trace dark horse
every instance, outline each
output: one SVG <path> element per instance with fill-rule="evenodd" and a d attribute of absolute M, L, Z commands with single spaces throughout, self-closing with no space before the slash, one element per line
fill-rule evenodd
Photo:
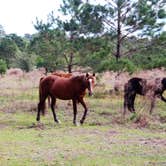
<path fill-rule="evenodd" d="M 81 124 L 83 124 L 84 120 L 85 120 L 88 109 L 83 99 L 83 98 L 85 95 L 85 91 L 87 88 L 90 96 L 91 96 L 93 92 L 93 89 L 95 81 L 95 74 L 91 75 L 89 75 L 88 73 L 85 75 L 73 76 L 69 78 L 65 78 L 54 75 L 51 75 L 44 78 L 40 81 L 39 90 L 39 96 L 38 111 L 36 120 L 39 121 L 40 121 L 40 112 L 41 110 L 44 116 L 45 110 L 45 101 L 48 96 L 52 97 L 51 98 L 51 109 L 53 113 L 54 121 L 58 123 L 59 123 L 59 119 L 58 121 L 55 111 L 55 108 L 56 98 L 64 100 L 69 100 L 71 99 L 73 103 L 73 111 L 74 115 L 73 122 L 76 126 L 77 104 L 78 102 L 81 103 L 85 110 L 82 118 L 80 121 Z"/>
<path fill-rule="evenodd" d="M 151 114 L 155 104 L 156 97 L 160 98 L 162 101 L 166 102 L 166 100 L 163 96 L 162 94 L 166 89 L 166 78 L 157 78 L 148 82 L 148 80 L 143 78 L 133 77 L 135 78 L 132 78 L 125 84 L 124 89 L 124 116 L 126 112 L 126 106 L 130 112 L 135 112 L 134 104 L 135 98 L 137 94 L 145 96 L 145 95 L 149 94 L 150 96 L 151 101 L 150 114 Z"/>

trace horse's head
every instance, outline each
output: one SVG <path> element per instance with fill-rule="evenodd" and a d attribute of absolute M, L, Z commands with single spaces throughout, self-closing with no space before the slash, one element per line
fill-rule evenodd
<path fill-rule="evenodd" d="M 89 96 L 93 95 L 93 91 L 95 84 L 96 80 L 94 72 L 93 75 L 91 75 L 87 73 L 86 74 L 85 78 L 86 80 L 87 87 L 89 94 Z"/>
<path fill-rule="evenodd" d="M 162 80 L 162 83 L 161 81 L 163 88 L 163 90 L 166 90 L 166 78 L 165 76 Z"/>

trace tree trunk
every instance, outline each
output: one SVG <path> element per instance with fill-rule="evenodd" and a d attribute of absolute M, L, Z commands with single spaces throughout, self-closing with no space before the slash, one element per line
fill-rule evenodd
<path fill-rule="evenodd" d="M 121 21 L 121 9 L 119 5 L 118 8 L 118 12 L 117 27 L 117 42 L 116 55 L 115 54 L 116 57 L 117 62 L 121 56 L 121 23 L 120 25 Z"/>
<path fill-rule="evenodd" d="M 72 65 L 68 65 L 68 72 L 71 73 L 72 73 Z"/>
<path fill-rule="evenodd" d="M 73 62 L 73 53 L 71 53 L 69 59 L 68 68 L 68 72 L 71 73 L 72 73 L 72 68 L 73 64 L 72 66 Z"/>

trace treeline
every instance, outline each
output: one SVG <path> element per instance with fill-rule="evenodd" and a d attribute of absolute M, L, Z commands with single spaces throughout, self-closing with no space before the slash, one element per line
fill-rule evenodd
<path fill-rule="evenodd" d="M 38 32 L 38 33 L 31 35 L 26 33 L 23 37 L 15 34 L 10 34 L 6 35 L 2 26 L 0 26 L 0 73 L 4 73 L 7 68 L 18 67 L 26 71 L 27 71 L 40 67 L 44 67 L 51 71 L 59 69 L 65 70 L 71 73 L 74 69 L 74 66 L 91 67 L 94 71 L 101 72 L 106 70 L 123 71 L 133 72 L 140 69 L 149 69 L 157 67 L 166 67 L 166 33 L 163 29 L 166 17 L 165 4 L 163 0 L 156 1 L 152 0 L 145 1 L 119 0 L 106 1 L 104 4 L 92 4 L 88 1 L 74 0 L 64 0 L 60 8 L 61 17 L 59 17 L 53 12 L 49 13 L 47 23 L 37 18 L 34 26 Z"/>

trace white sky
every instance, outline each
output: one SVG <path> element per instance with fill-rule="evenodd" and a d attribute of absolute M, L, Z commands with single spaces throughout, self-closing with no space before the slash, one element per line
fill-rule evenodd
<path fill-rule="evenodd" d="M 0 25 L 2 25 L 6 33 L 6 34 L 15 33 L 22 36 L 27 33 L 31 34 L 36 33 L 36 31 L 33 25 L 36 21 L 36 17 L 38 17 L 40 21 L 40 19 L 45 20 L 47 19 L 47 15 L 52 11 L 54 11 L 54 12 L 58 10 L 60 6 L 61 0 L 0 0 Z M 104 2 L 104 0 L 92 0 L 90 1 L 97 2 Z M 166 25 L 165 24 L 164 30 L 166 29 Z"/>
<path fill-rule="evenodd" d="M 40 21 L 40 19 L 46 20 L 47 19 L 47 15 L 52 11 L 59 9 L 60 3 L 62 1 L 58 0 L 0 0 L 0 25 L 2 25 L 6 33 L 7 34 L 11 33 L 15 33 L 18 35 L 25 35 L 23 34 L 28 33 L 32 34 L 36 32 L 36 31 L 33 25 L 36 21 L 36 17 L 38 17 Z"/>

